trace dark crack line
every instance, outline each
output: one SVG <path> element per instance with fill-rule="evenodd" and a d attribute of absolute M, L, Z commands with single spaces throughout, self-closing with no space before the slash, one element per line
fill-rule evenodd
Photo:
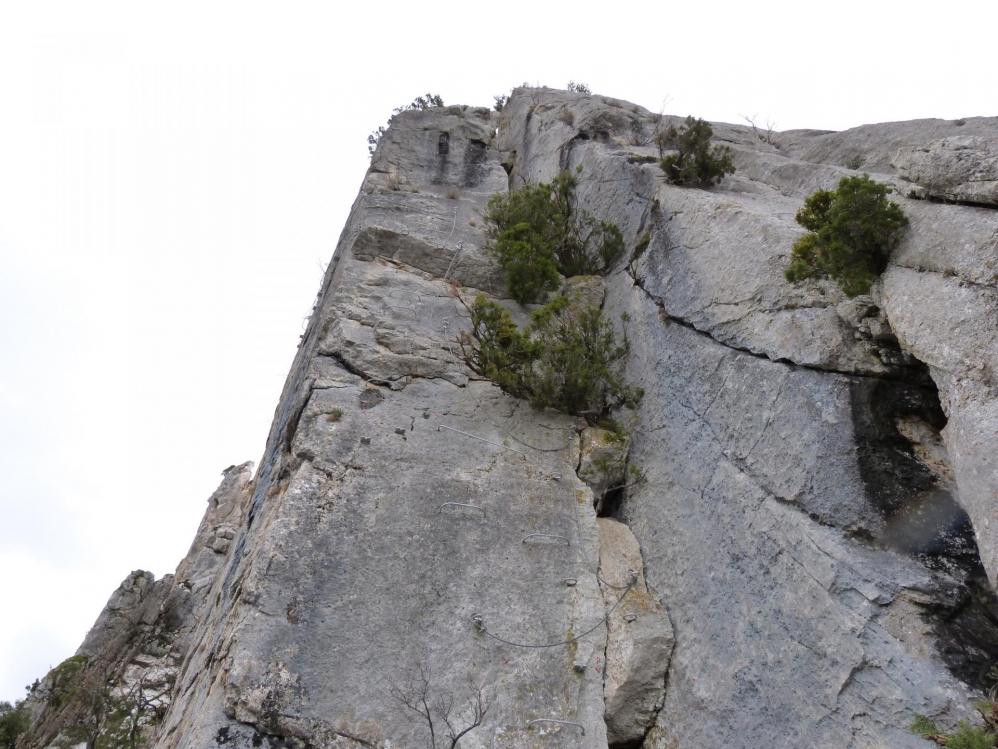
<path fill-rule="evenodd" d="M 755 358 L 777 364 L 783 365 L 792 370 L 801 369 L 827 374 L 833 374 L 848 377 L 881 380 L 905 380 L 903 373 L 893 372 L 887 372 L 879 374 L 856 372 L 809 364 L 804 364 L 781 358 L 773 358 L 766 354 L 758 352 L 720 340 L 708 331 L 702 330 L 688 320 L 672 315 L 667 311 L 663 300 L 650 292 L 643 286 L 643 281 L 628 270 L 634 286 L 640 289 L 660 311 L 661 315 L 666 321 L 674 323 L 694 332 L 730 350 L 751 356 Z"/>
<path fill-rule="evenodd" d="M 950 276 L 944 271 L 936 270 L 928 268 L 910 266 L 892 263 L 890 267 L 894 268 L 907 270 L 918 273 L 929 273 L 954 278 L 961 286 L 965 285 L 979 288 L 987 292 L 995 293 L 998 289 L 992 284 L 970 280 L 956 273 Z"/>
<path fill-rule="evenodd" d="M 442 381 L 460 388 L 466 387 L 466 384 L 458 384 L 443 376 L 422 375 L 414 372 L 407 372 L 394 377 L 385 378 L 372 375 L 351 363 L 339 351 L 331 352 L 317 352 L 316 357 L 323 357 L 332 359 L 343 369 L 349 373 L 359 377 L 366 382 L 376 385 L 391 388 L 395 384 L 407 379 L 417 379 L 433 381 Z M 468 377 L 468 381 L 480 381 L 480 378 Z"/>

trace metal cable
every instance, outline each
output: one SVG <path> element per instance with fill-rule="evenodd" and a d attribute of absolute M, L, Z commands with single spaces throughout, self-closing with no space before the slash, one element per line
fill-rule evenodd
<path fill-rule="evenodd" d="M 627 570 L 632 581 L 623 586 L 615 585 L 606 581 L 597 568 L 596 576 L 598 581 L 609 588 L 619 590 L 626 590 L 634 585 L 634 582 L 636 582 L 637 574 L 634 570 Z"/>
<path fill-rule="evenodd" d="M 514 642 L 503 638 L 489 631 L 485 626 L 482 617 L 477 614 L 472 615 L 472 620 L 478 629 L 487 636 L 497 641 L 511 646 L 531 649 L 555 647 L 571 644 L 590 634 L 608 621 L 610 616 L 623 600 L 629 590 L 637 582 L 636 578 L 632 578 L 631 582 L 626 586 L 623 592 L 614 604 L 610 608 L 602 619 L 590 628 L 580 634 L 559 642 L 535 644 Z"/>

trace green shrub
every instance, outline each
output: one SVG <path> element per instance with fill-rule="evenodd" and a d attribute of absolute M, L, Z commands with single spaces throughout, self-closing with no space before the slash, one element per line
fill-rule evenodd
<path fill-rule="evenodd" d="M 708 187 L 718 182 L 727 174 L 735 172 L 730 149 L 724 145 L 711 147 L 710 142 L 713 132 L 710 124 L 703 120 L 690 117 L 686 118 L 685 123 L 678 128 L 671 126 L 657 135 L 655 139 L 660 151 L 660 165 L 670 183 L 678 185 Z M 666 149 L 674 149 L 678 153 L 667 155 L 663 154 Z"/>
<path fill-rule="evenodd" d="M 869 292 L 872 283 L 886 267 L 891 251 L 899 241 L 902 229 L 908 222 L 900 207 L 886 198 L 891 189 L 866 175 L 843 178 L 835 191 L 819 190 L 809 197 L 796 215 L 796 222 L 811 231 L 794 242 L 790 262 L 784 274 L 791 283 L 813 278 L 829 277 L 837 282 L 847 296 L 852 297 Z"/>
<path fill-rule="evenodd" d="M 531 386 L 531 403 L 538 408 L 549 407 L 568 413 L 598 418 L 613 408 L 623 405 L 635 406 L 641 396 L 640 392 L 625 385 L 621 375 L 621 365 L 630 350 L 625 330 L 622 343 L 617 341 L 612 326 L 599 308 L 592 306 L 579 307 L 571 304 L 563 295 L 536 311 L 526 333 L 540 345 L 540 356 L 534 368 Z"/>
<path fill-rule="evenodd" d="M 548 242 L 529 223 L 521 222 L 508 227 L 497 235 L 494 243 L 491 247 L 505 273 L 506 284 L 513 298 L 522 304 L 538 300 L 547 292 L 558 288 L 560 277 L 554 254 L 548 250 Z"/>
<path fill-rule="evenodd" d="M 624 384 L 620 370 L 629 349 L 625 331 L 623 343 L 617 341 L 612 326 L 597 307 L 572 305 L 565 296 L 559 296 L 535 312 L 529 325 L 521 332 L 506 310 L 480 294 L 470 308 L 472 330 L 462 335 L 460 341 L 464 359 L 472 370 L 494 382 L 511 395 L 527 399 L 536 408 L 551 408 L 572 414 L 585 416 L 594 422 L 614 408 L 622 405 L 635 406 L 643 393 Z"/>
<path fill-rule="evenodd" d="M 982 727 L 961 723 L 956 732 L 949 737 L 945 746 L 949 749 L 994 749 L 998 740 L 998 736 Z"/>
<path fill-rule="evenodd" d="M 86 655 L 75 655 L 66 659 L 49 672 L 47 679 L 49 683 L 47 699 L 48 705 L 55 710 L 77 697 L 85 680 L 85 672 L 90 660 Z"/>
<path fill-rule="evenodd" d="M 975 705 L 984 722 L 984 726 L 975 726 L 962 721 L 954 733 L 948 734 L 941 731 L 935 723 L 923 715 L 917 715 L 910 729 L 914 732 L 948 749 L 995 749 L 998 745 L 998 702 L 990 699 L 978 701 Z"/>
<path fill-rule="evenodd" d="M 529 397 L 528 383 L 533 365 L 540 353 L 538 345 L 521 332 L 506 310 L 480 293 L 470 308 L 472 331 L 462 334 L 459 339 L 464 359 L 472 370 L 497 384 L 505 391 L 516 397 Z"/>
<path fill-rule="evenodd" d="M 910 727 L 911 731 L 925 738 L 929 738 L 939 734 L 939 730 L 935 723 L 925 716 L 918 714 Z"/>
<path fill-rule="evenodd" d="M 592 93 L 591 89 L 585 83 L 573 81 L 569 81 L 566 87 L 568 91 L 587 95 L 591 95 Z"/>
<path fill-rule="evenodd" d="M 574 204 L 575 176 L 565 172 L 550 182 L 526 187 L 509 193 L 493 195 L 488 204 L 486 215 L 490 240 L 489 249 L 497 258 L 504 271 L 511 296 L 522 304 L 539 301 L 545 293 L 558 287 L 560 273 L 567 276 L 604 273 L 624 250 L 624 243 L 620 231 L 614 224 L 598 220 L 588 213 L 575 211 Z"/>
<path fill-rule="evenodd" d="M 0 701 L 0 749 L 15 749 L 18 737 L 29 729 L 30 717 L 23 701 L 19 701 L 14 704 L 4 701 Z"/>
<path fill-rule="evenodd" d="M 444 106 L 444 102 L 441 96 L 437 94 L 428 93 L 422 96 L 418 96 L 410 103 L 393 109 L 392 114 L 387 124 L 379 127 L 367 136 L 369 155 L 372 159 L 382 138 L 387 131 L 387 128 L 394 116 L 406 111 L 415 110 L 423 110 L 435 107 L 440 107 Z"/>

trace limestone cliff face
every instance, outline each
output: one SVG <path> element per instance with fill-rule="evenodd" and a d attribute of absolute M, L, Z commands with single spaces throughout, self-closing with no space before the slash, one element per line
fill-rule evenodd
<path fill-rule="evenodd" d="M 541 89 L 517 89 L 501 114 L 460 106 L 398 116 L 379 147 L 337 247 L 284 389 L 258 473 L 229 473 L 175 578 L 129 578 L 83 645 L 141 681 L 141 668 L 170 668 L 162 718 L 144 733 L 155 747 L 418 747 L 430 741 L 429 710 L 438 748 L 473 721 L 480 694 L 488 711 L 460 741 L 462 747 L 926 747 L 907 727 L 918 712 L 948 724 L 966 717 L 973 696 L 997 680 L 998 646 L 998 397 L 998 207 L 990 184 L 998 142 L 998 119 L 872 125 L 841 133 L 798 131 L 763 137 L 746 127 L 717 125 L 714 138 L 732 147 L 738 172 L 710 191 L 665 185 L 650 141 L 659 118 L 625 101 Z M 647 478 L 596 509 L 590 458 L 598 439 L 573 417 L 533 410 L 467 370 L 453 341 L 468 324 L 464 305 L 480 291 L 505 299 L 503 279 L 485 249 L 483 211 L 490 195 L 580 167 L 579 205 L 620 226 L 631 252 L 605 279 L 604 310 L 631 317 L 628 376 L 647 393 L 632 419 L 629 459 Z M 857 168 L 893 185 L 912 224 L 872 296 L 848 300 L 832 284 L 788 285 L 781 275 L 798 228 L 793 215 L 806 196 Z M 116 641 L 164 629 L 165 654 L 151 665 Z M 39 706 L 35 738 L 41 747 L 58 732 L 52 710 Z M 965 144 L 987 157 L 973 168 L 965 163 Z"/>

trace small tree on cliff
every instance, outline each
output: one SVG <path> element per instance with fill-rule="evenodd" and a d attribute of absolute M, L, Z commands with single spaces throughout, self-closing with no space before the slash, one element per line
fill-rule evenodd
<path fill-rule="evenodd" d="M 486 219 L 489 225 L 490 248 L 505 273 L 507 286 L 512 297 L 522 304 L 540 301 L 546 292 L 555 290 L 560 282 L 559 273 L 568 276 L 604 273 L 623 251 L 624 245 L 621 233 L 615 224 L 597 219 L 590 214 L 575 207 L 574 193 L 578 182 L 574 174 L 563 172 L 550 182 L 525 187 L 514 192 L 494 194 L 488 204 Z"/>
<path fill-rule="evenodd" d="M 19 701 L 14 704 L 4 701 L 0 701 L 0 749 L 15 749 L 18 737 L 29 729 L 30 717 L 23 701 Z"/>
<path fill-rule="evenodd" d="M 725 146 L 711 146 L 712 128 L 706 121 L 691 116 L 686 118 L 685 123 L 678 128 L 671 126 L 657 135 L 655 140 L 660 152 L 660 165 L 670 183 L 684 186 L 708 187 L 718 182 L 726 175 L 735 171 L 730 149 Z M 676 153 L 665 155 L 665 150 L 674 149 Z"/>
<path fill-rule="evenodd" d="M 842 178 L 835 191 L 819 190 L 810 196 L 796 215 L 796 222 L 811 231 L 794 242 L 790 262 L 784 273 L 788 281 L 797 282 L 811 278 L 833 278 L 849 297 L 868 293 L 873 282 L 885 269 L 892 249 L 896 246 L 908 221 L 897 204 L 887 199 L 890 189 L 866 175 Z"/>
<path fill-rule="evenodd" d="M 526 399 L 536 408 L 551 408 L 567 413 L 584 416 L 594 423 L 618 406 L 635 406 L 642 396 L 640 389 L 627 386 L 620 371 L 629 350 L 626 331 L 622 341 L 617 340 L 613 327 L 598 307 L 573 305 L 565 296 L 559 296 L 535 312 L 529 325 L 522 331 L 518 329 L 508 312 L 495 302 L 480 294 L 469 308 L 473 328 L 459 337 L 463 357 L 472 370 L 493 381 L 509 394 Z"/>

